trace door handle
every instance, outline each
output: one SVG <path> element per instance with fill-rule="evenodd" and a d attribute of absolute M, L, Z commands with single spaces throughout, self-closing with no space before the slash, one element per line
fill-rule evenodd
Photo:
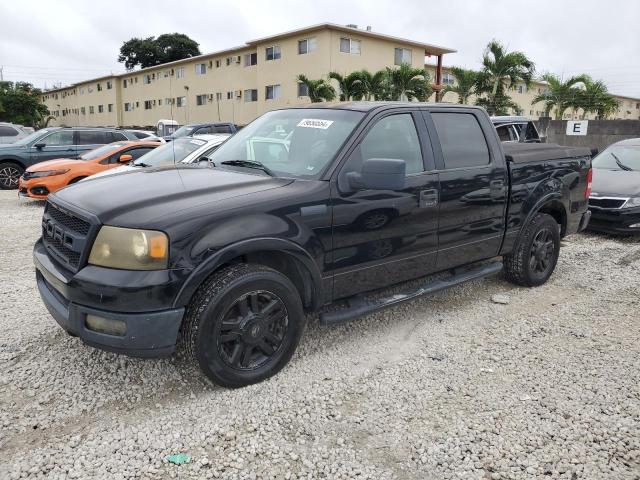
<path fill-rule="evenodd" d="M 437 189 L 429 189 L 420 191 L 419 198 L 419 207 L 422 208 L 434 207 L 438 205 L 439 199 L 439 194 Z"/>

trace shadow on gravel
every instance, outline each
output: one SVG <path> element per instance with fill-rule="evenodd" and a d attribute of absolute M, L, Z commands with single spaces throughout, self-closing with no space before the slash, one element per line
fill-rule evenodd
<path fill-rule="evenodd" d="M 20 207 L 31 208 L 44 208 L 44 206 L 46 202 L 45 200 L 25 199 L 19 199 L 19 203 L 18 203 Z"/>

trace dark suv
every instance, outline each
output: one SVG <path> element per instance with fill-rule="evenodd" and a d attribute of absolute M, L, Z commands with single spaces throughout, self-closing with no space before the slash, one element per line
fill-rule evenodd
<path fill-rule="evenodd" d="M 138 140 L 133 133 L 115 128 L 68 127 L 53 127 L 39 130 L 10 145 L 0 145 L 0 189 L 17 189 L 18 180 L 26 168 L 42 161 L 60 158 L 77 158 L 82 154 L 99 146 L 117 141 Z"/>

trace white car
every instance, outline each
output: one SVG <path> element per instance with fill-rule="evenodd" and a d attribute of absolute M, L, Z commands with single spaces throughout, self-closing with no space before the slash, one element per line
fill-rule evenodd
<path fill-rule="evenodd" d="M 184 137 L 163 145 L 142 156 L 130 164 L 108 170 L 86 178 L 81 181 L 86 181 L 91 179 L 135 170 L 139 168 L 152 167 L 182 163 L 195 163 L 211 154 L 221 144 L 231 135 L 229 134 L 212 134 L 210 135 L 202 135 L 191 137 Z"/>
<path fill-rule="evenodd" d="M 10 144 L 14 143 L 23 138 L 29 135 L 31 132 L 27 131 L 26 128 L 21 125 L 2 122 L 0 122 L 0 144 Z"/>
<path fill-rule="evenodd" d="M 141 140 L 148 141 L 156 141 L 162 143 L 167 143 L 163 138 L 157 136 L 153 131 L 143 130 L 138 130 L 128 129 L 128 131 Z"/>

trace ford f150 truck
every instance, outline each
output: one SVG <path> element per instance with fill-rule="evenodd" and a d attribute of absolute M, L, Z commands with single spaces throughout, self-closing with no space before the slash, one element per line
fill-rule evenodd
<path fill-rule="evenodd" d="M 37 283 L 42 298 L 53 317 L 66 331 L 92 346 L 127 354 L 150 357 L 170 354 L 179 347 L 192 357 L 212 381 L 235 388 L 260 381 L 278 372 L 291 358 L 310 314 L 318 311 L 321 324 L 337 323 L 469 280 L 504 271 L 507 278 L 520 285 L 535 286 L 547 282 L 557 263 L 561 237 L 584 229 L 589 219 L 590 151 L 544 144 L 502 145 L 485 111 L 475 107 L 435 104 L 373 102 L 281 109 L 264 114 L 224 143 L 217 151 L 198 164 L 152 168 L 82 182 L 52 194 L 45 207 L 41 238 L 34 247 Z M 405 290 L 388 297 L 366 293 L 402 282 Z"/>

